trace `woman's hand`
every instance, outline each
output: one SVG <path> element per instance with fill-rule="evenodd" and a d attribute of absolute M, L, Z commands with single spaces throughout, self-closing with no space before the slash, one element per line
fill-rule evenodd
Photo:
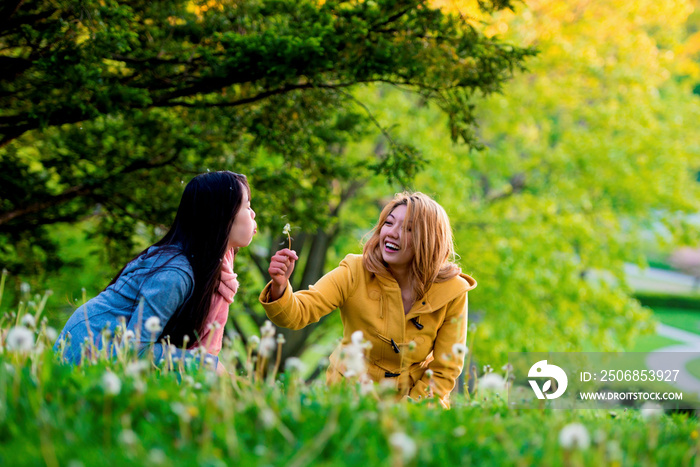
<path fill-rule="evenodd" d="M 271 259 L 268 271 L 272 280 L 270 301 L 274 301 L 280 298 L 285 291 L 288 280 L 294 269 L 295 261 L 299 259 L 295 251 L 286 248 L 276 252 L 274 256 Z"/>

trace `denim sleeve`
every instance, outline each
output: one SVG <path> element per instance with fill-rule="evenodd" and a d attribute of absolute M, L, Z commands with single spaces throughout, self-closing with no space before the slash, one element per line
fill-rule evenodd
<path fill-rule="evenodd" d="M 177 268 L 171 268 L 165 267 L 152 274 L 142 283 L 137 307 L 127 325 L 127 330 L 133 331 L 135 335 L 139 337 L 136 343 L 139 355 L 147 351 L 152 342 L 154 346 L 154 357 L 156 362 L 160 361 L 165 354 L 163 345 L 156 342 L 161 332 L 152 333 L 146 329 L 146 321 L 152 317 L 158 317 L 162 329 L 189 297 L 194 286 L 192 278 L 183 271 Z M 173 349 L 171 356 L 181 358 L 194 358 L 194 354 L 190 351 L 185 351 L 183 356 L 183 349 Z M 214 365 L 218 364 L 218 357 L 207 354 L 206 359 L 212 358 Z"/>

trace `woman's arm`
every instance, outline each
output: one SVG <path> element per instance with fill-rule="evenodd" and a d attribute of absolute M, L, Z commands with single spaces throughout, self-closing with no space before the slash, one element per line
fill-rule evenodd
<path fill-rule="evenodd" d="M 164 267 L 145 279 L 140 291 L 138 304 L 127 325 L 127 330 L 131 330 L 139 338 L 136 342 L 137 350 L 140 356 L 153 344 L 155 361 L 159 362 L 165 355 L 164 345 L 156 342 L 162 331 L 154 332 L 146 328 L 146 323 L 149 318 L 158 317 L 161 330 L 189 296 L 193 286 L 193 282 L 190 276 L 180 269 L 172 267 Z M 183 354 L 181 349 L 177 349 L 172 353 L 172 357 L 185 358 L 194 357 L 192 353 L 188 351 Z M 206 355 L 212 358 L 215 366 L 218 362 L 218 357 L 211 355 Z"/>
<path fill-rule="evenodd" d="M 357 272 L 353 272 L 347 258 L 340 262 L 340 266 L 325 275 L 314 285 L 310 286 L 308 290 L 293 292 L 286 275 L 283 292 L 279 298 L 274 298 L 273 287 L 282 288 L 274 278 L 272 263 L 270 269 L 273 279 L 261 292 L 259 299 L 264 308 L 269 319 L 278 326 L 293 329 L 300 329 L 319 320 L 324 316 L 343 305 L 354 289 L 357 279 Z"/>
<path fill-rule="evenodd" d="M 428 365 L 428 369 L 433 370 L 432 379 L 432 388 L 435 394 L 442 401 L 443 405 L 447 404 L 448 397 L 463 369 L 464 359 L 453 354 L 453 346 L 458 343 L 466 345 L 467 327 L 467 292 L 449 303 L 445 319 L 442 325 L 438 330 L 433 349 L 434 360 Z M 431 384 L 431 378 L 424 374 L 422 378 L 416 382 L 410 391 L 409 397 L 416 400 L 428 397 Z"/>

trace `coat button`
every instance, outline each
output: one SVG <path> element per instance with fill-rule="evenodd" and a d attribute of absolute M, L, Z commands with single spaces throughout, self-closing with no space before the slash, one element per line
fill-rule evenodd
<path fill-rule="evenodd" d="M 426 301 L 422 301 L 422 305 L 426 305 Z"/>
<path fill-rule="evenodd" d="M 400 349 L 399 348 L 393 339 L 392 337 L 391 341 L 391 345 L 395 353 L 400 353 Z"/>

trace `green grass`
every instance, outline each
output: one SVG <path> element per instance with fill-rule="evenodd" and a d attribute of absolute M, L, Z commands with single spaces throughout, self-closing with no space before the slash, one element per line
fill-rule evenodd
<path fill-rule="evenodd" d="M 61 364 L 52 352 L 41 321 L 33 333 L 41 344 L 25 354 L 8 350 L 4 341 L 11 322 L 0 320 L 0 465 L 179 465 L 246 465 L 322 466 L 353 465 L 376 466 L 471 465 L 486 466 L 519 465 L 557 466 L 562 465 L 696 465 L 700 460 L 700 423 L 696 417 L 678 413 L 646 418 L 636 409 L 565 410 L 512 408 L 495 393 L 482 391 L 453 397 L 452 410 L 444 410 L 433 402 L 398 401 L 394 392 L 375 386 L 371 394 L 362 396 L 357 382 L 329 388 L 320 380 L 307 384 L 288 372 L 274 380 L 257 378 L 236 355 L 235 350 L 249 362 L 254 350 L 226 344 L 220 357 L 233 376 L 219 377 L 204 368 L 170 369 L 153 366 L 136 375 L 128 370 L 132 355 L 119 362 L 99 360 L 93 365 L 74 367 Z M 591 441 L 587 448 L 565 448 L 558 439 L 563 428 L 573 423 L 581 424 Z M 642 336 L 632 351 L 646 352 L 678 342 L 659 336 Z M 122 384 L 117 394 L 107 395 L 103 379 L 107 371 L 115 374 Z M 404 447 L 392 445 L 391 440 L 400 433 L 406 434 Z M 680 310 L 662 311 L 663 319 L 681 315 Z M 700 359 L 690 364 L 700 372 Z"/>
<path fill-rule="evenodd" d="M 688 331 L 696 334 L 700 334 L 700 312 L 692 310 L 676 308 L 655 308 L 653 311 L 658 320 L 664 324 Z"/>
<path fill-rule="evenodd" d="M 650 352 L 665 347 L 682 344 L 681 342 L 661 335 L 645 335 L 638 338 L 637 339 L 633 348 L 628 351 L 632 352 Z"/>
<path fill-rule="evenodd" d="M 395 403 L 388 398 L 361 397 L 353 385 L 328 389 L 321 385 L 309 387 L 290 384 L 288 375 L 276 385 L 247 383 L 247 378 L 218 378 L 205 371 L 194 371 L 190 379 L 152 370 L 141 376 L 128 376 L 116 369 L 123 386 L 117 396 L 106 395 L 100 382 L 108 367 L 105 362 L 79 369 L 56 364 L 49 352 L 26 360 L 7 355 L 0 357 L 0 464 L 5 465 L 65 465 L 75 460 L 87 465 L 157 465 L 159 457 L 177 465 L 218 465 L 223 463 L 246 465 L 449 465 L 609 465 L 692 465 L 698 457 L 698 420 L 684 415 L 663 416 L 658 419 L 644 419 L 638 411 L 621 409 L 581 411 L 510 409 L 498 396 L 488 393 L 471 401 L 459 397 L 447 412 L 431 404 Z M 588 449 L 566 450 L 559 443 L 559 432 L 570 423 L 581 423 L 594 441 Z M 416 447 L 415 454 L 391 446 L 389 439 L 398 432 L 407 434 Z"/>
<path fill-rule="evenodd" d="M 128 371 L 136 357 L 125 354 L 117 361 L 100 360 L 77 368 L 60 363 L 52 351 L 41 322 L 34 334 L 40 344 L 26 353 L 8 350 L 3 335 L 11 326 L 0 321 L 0 465 L 67 465 L 78 462 L 84 465 L 246 465 L 323 466 L 348 465 L 382 466 L 465 465 L 491 466 L 512 465 L 693 465 L 699 460 L 699 421 L 685 413 L 646 418 L 636 409 L 566 410 L 512 408 L 492 391 L 454 396 L 452 410 L 443 410 L 435 402 L 398 401 L 394 392 L 376 386 L 364 397 L 357 382 L 329 388 L 320 380 L 308 385 L 289 372 L 274 380 L 259 378 L 237 358 L 232 345 L 225 345 L 220 357 L 233 376 L 219 377 L 205 368 L 168 369 L 151 365 L 141 373 Z M 563 428 L 573 423 L 581 424 L 592 443 L 584 448 L 565 448 L 558 439 Z M 115 374 L 121 383 L 115 394 L 108 394 L 103 379 L 108 372 Z M 250 363 L 253 349 L 239 349 L 239 355 Z M 403 434 L 404 445 L 391 444 L 397 435 Z"/>
<path fill-rule="evenodd" d="M 700 379 L 700 358 L 689 361 L 686 365 L 686 368 L 689 373 L 699 379 Z"/>

